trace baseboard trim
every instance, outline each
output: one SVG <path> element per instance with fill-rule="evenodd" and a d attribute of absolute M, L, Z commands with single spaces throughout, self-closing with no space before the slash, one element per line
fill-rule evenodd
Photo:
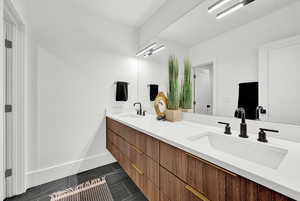
<path fill-rule="evenodd" d="M 26 184 L 27 189 L 33 187 L 53 181 L 85 171 L 95 168 L 99 167 L 115 162 L 115 160 L 110 153 L 104 153 L 102 154 L 101 154 L 74 161 L 69 162 L 62 164 L 56 165 L 51 167 L 38 170 L 34 171 L 27 172 L 26 174 L 27 182 L 27 186 Z"/>

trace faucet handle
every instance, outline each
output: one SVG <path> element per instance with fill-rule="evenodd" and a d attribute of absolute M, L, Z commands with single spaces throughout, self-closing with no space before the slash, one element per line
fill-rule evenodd
<path fill-rule="evenodd" d="M 225 130 L 225 132 L 224 133 L 228 135 L 231 135 L 232 134 L 231 131 L 230 123 L 222 122 L 217 122 L 220 124 L 226 125 Z"/>
<path fill-rule="evenodd" d="M 258 134 L 259 136 L 257 140 L 260 142 L 266 143 L 268 142 L 266 132 L 280 133 L 278 132 L 280 131 L 271 129 L 260 128 L 260 132 Z"/>
<path fill-rule="evenodd" d="M 144 110 L 143 111 L 142 115 L 145 116 L 146 116 L 146 112 L 148 111 Z"/>

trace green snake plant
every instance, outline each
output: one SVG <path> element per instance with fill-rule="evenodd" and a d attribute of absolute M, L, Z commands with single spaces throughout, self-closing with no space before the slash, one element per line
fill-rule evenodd
<path fill-rule="evenodd" d="M 174 56 L 170 56 L 169 59 L 168 63 L 169 77 L 169 84 L 168 97 L 168 101 L 167 108 L 170 110 L 178 110 L 179 108 L 180 97 L 179 96 L 179 85 L 178 81 L 179 69 L 178 61 L 176 57 Z"/>
<path fill-rule="evenodd" d="M 191 75 L 191 64 L 189 60 L 190 59 L 185 59 L 184 64 L 184 75 L 181 88 L 180 101 L 180 107 L 183 109 L 192 109 L 192 92 Z"/>

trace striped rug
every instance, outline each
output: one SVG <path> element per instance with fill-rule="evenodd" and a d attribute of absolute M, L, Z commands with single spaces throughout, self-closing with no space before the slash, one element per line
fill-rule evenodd
<path fill-rule="evenodd" d="M 101 179 L 99 178 L 79 185 L 73 188 L 65 189 L 67 190 L 57 192 L 50 195 L 51 200 L 49 201 L 113 201 L 113 200 L 112 196 L 105 179 L 103 178 Z"/>

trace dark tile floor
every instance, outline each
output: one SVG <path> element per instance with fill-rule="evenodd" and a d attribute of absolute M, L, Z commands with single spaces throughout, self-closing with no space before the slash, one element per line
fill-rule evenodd
<path fill-rule="evenodd" d="M 50 201 L 49 194 L 55 192 L 66 189 L 96 178 L 100 178 L 106 175 L 106 180 L 109 186 L 111 192 L 115 201 L 147 201 L 147 200 L 142 193 L 132 181 L 119 165 L 118 163 L 111 164 L 81 173 L 45 184 L 29 189 L 28 189 L 26 193 L 6 200 L 5 201 Z"/>

